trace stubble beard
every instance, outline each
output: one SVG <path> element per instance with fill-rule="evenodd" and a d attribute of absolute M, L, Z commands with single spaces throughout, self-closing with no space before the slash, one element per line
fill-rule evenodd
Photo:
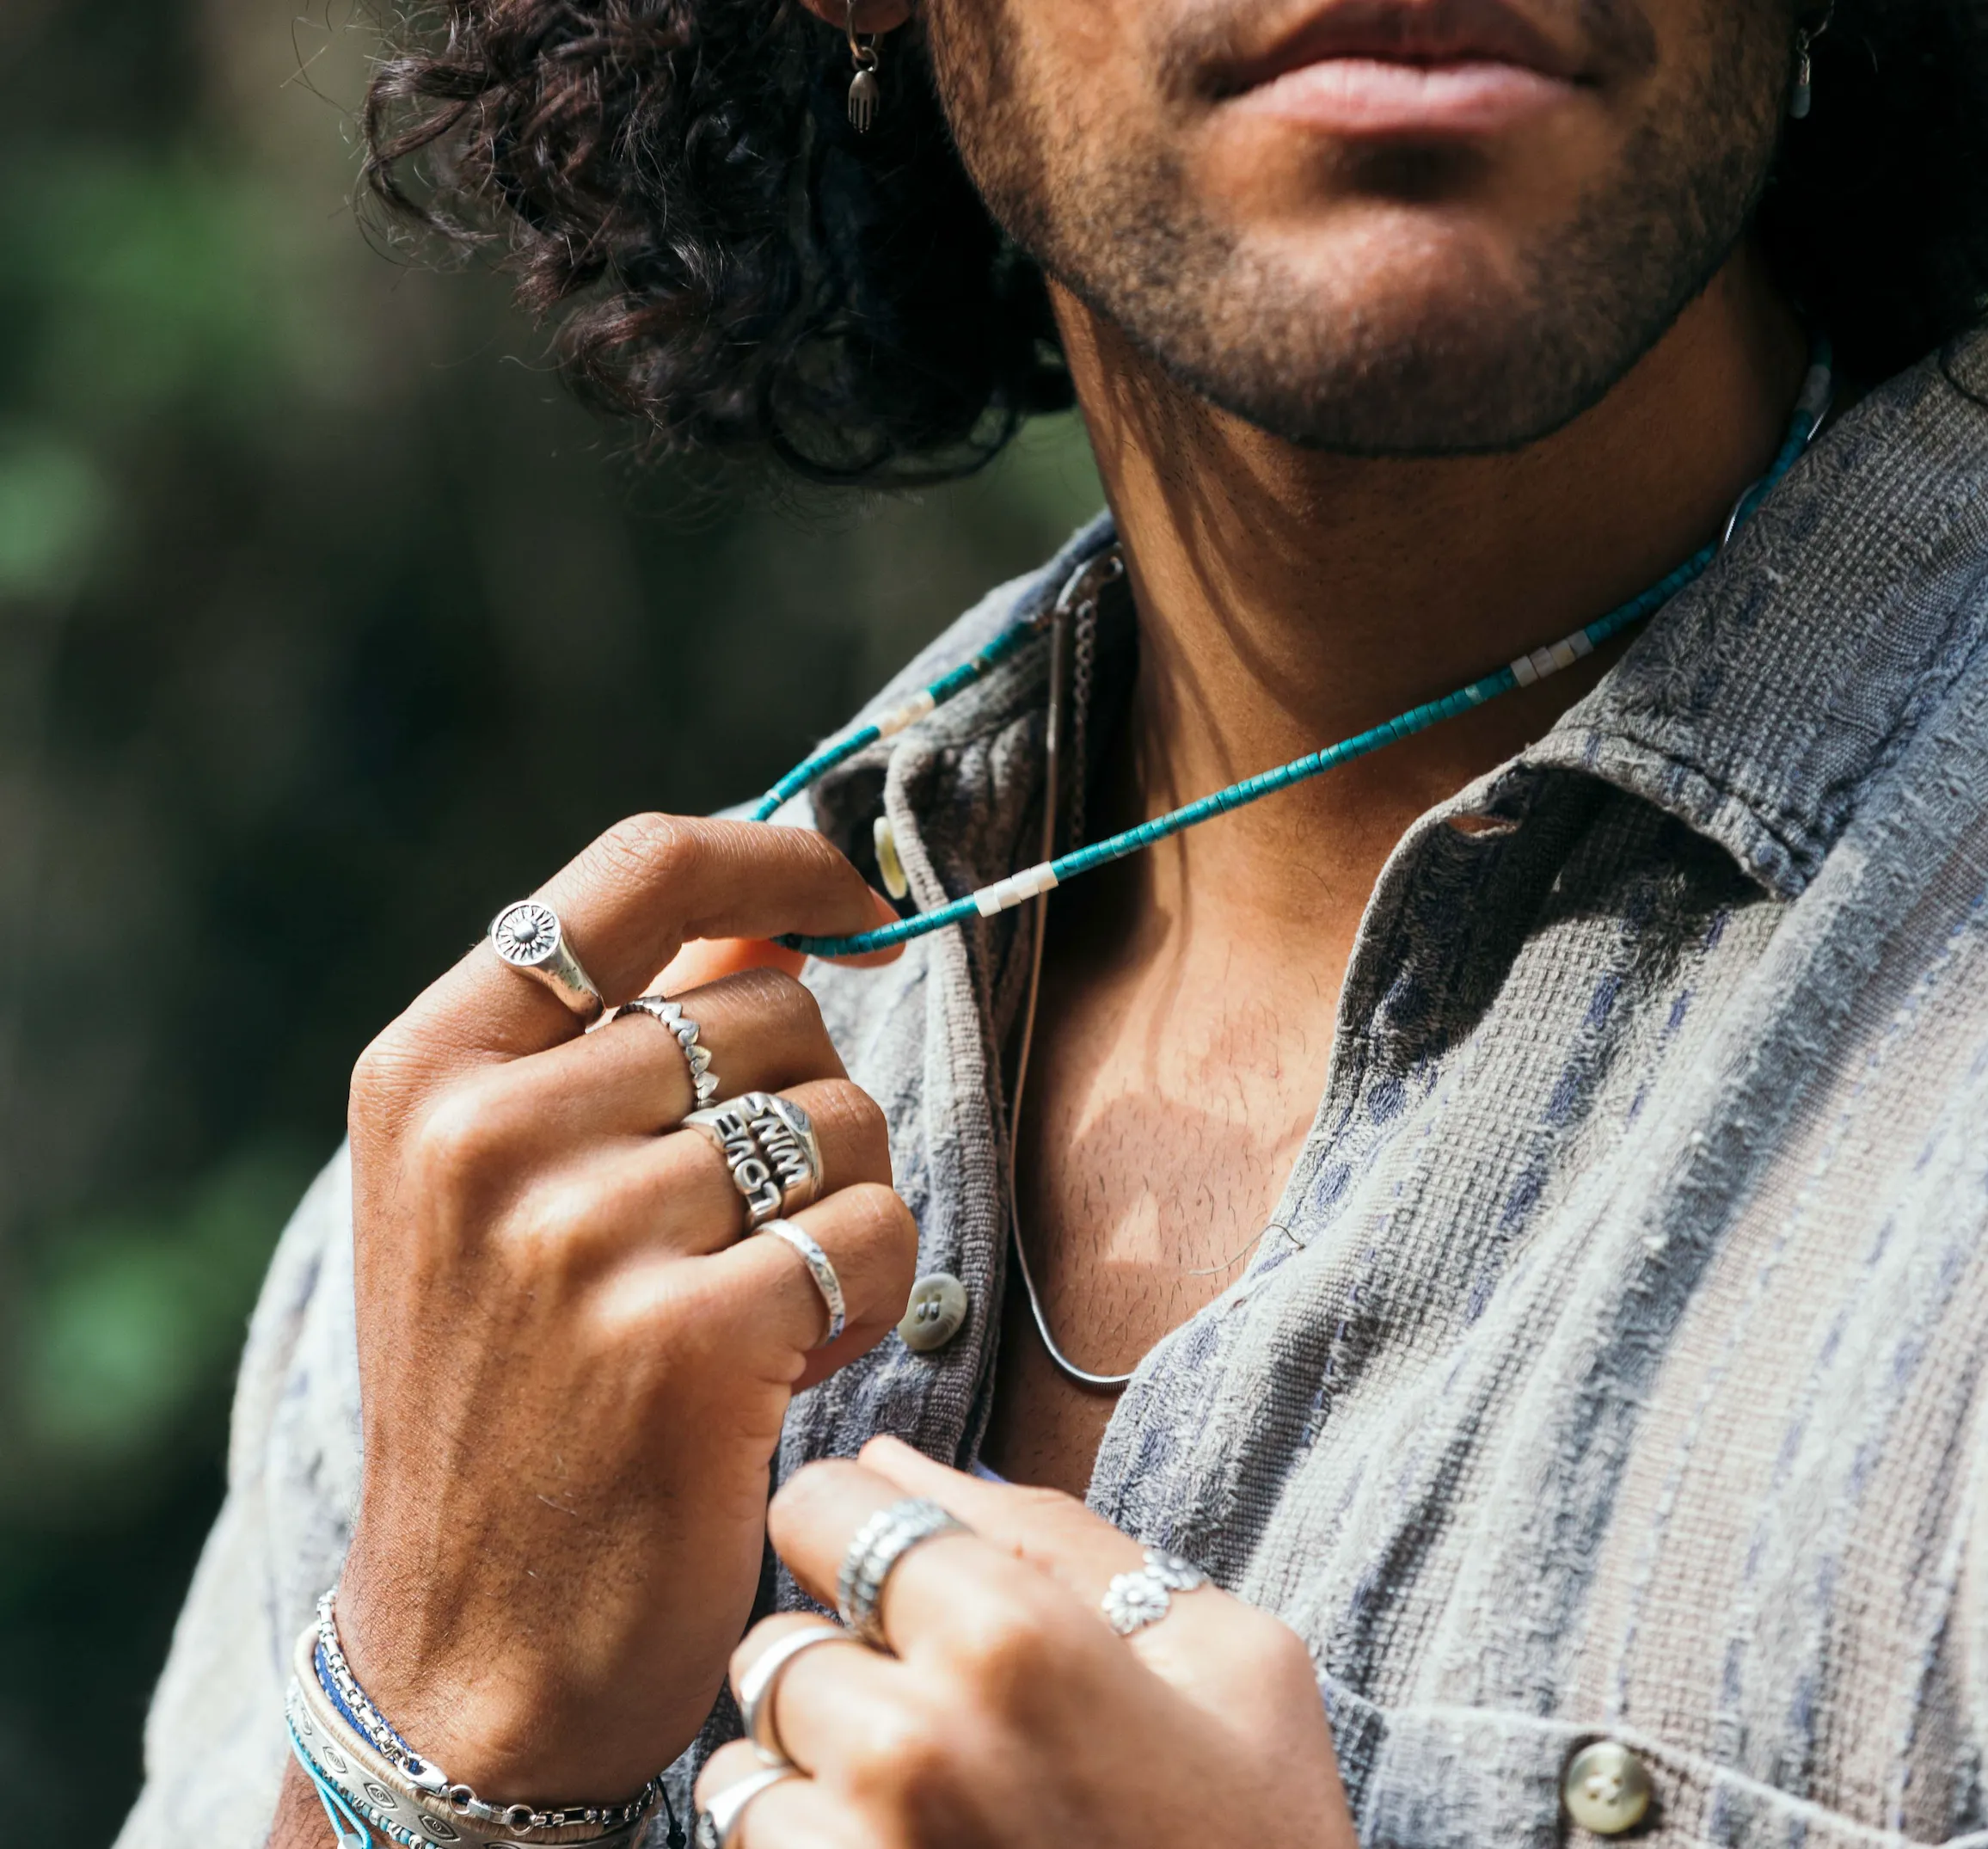
<path fill-rule="evenodd" d="M 1306 447 L 1362 456 L 1439 455 L 1509 451 L 1547 437 L 1599 402 L 1659 341 L 1723 267 L 1744 235 L 1766 181 L 1779 136 L 1785 46 L 1758 9 L 1714 0 L 1705 14 L 1701 63 L 1638 123 L 1611 170 L 1597 175 L 1554 233 L 1433 290 L 1371 291 L 1345 274 L 1306 280 L 1200 208 L 1163 136 L 1087 145 L 1020 83 L 1002 18 L 1015 0 L 936 0 L 926 16 L 939 87 L 966 166 L 997 220 L 1023 250 L 1194 394 L 1281 438 Z M 1353 176 L 1372 195 L 1409 201 L 1445 181 L 1443 155 L 1378 157 Z"/>

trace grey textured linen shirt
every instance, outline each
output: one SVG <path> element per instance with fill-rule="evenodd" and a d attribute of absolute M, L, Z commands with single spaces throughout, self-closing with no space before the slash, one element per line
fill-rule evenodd
<path fill-rule="evenodd" d="M 1325 1094 L 1267 1239 L 1242 1277 L 1147 1358 L 1108 1428 L 1089 1499 L 1126 1532 L 1185 1551 L 1309 1641 L 1365 1849 L 1510 1849 L 1580 1838 L 1559 1799 L 1569 1753 L 1598 1735 L 1625 1742 L 1650 1767 L 1654 1843 L 1856 1849 L 1899 1842 L 1988 1844 L 1988 1447 L 1981 1389 L 1988 1294 L 1988 414 L 1953 381 L 1988 387 L 1988 346 L 1972 344 L 1868 397 L 1812 452 L 1712 574 L 1660 615 L 1603 684 L 1537 745 L 1414 826 L 1378 881 L 1348 970 Z M 288 1645 L 339 1565 L 359 1476 L 347 1176 L 328 1168 L 286 1232 L 251 1329 L 235 1417 L 230 1494 L 182 1619 L 149 1727 L 150 1784 L 125 1833 L 126 1849 L 259 1842 L 285 1754 L 279 1714 Z M 914 1355 L 895 1337 L 793 1406 L 780 1468 L 893 1431 L 943 1460 L 971 1461 L 989 1410 L 1003 1276 L 1002 1045 L 1017 996 L 1026 924 L 1015 916 L 925 939 L 888 971 L 811 974 L 849 1066 L 889 1113 L 898 1182 L 922 1226 L 921 1266 L 964 1281 L 970 1320 L 949 1347 Z M 1036 648 L 902 740 L 855 763 L 818 793 L 812 819 L 857 851 L 883 806 L 921 904 L 966 891 L 1034 857 L 1044 676 Z M 995 594 L 910 669 L 888 703 L 1052 593 L 1095 528 L 1039 576 Z M 1103 679 L 1122 685 L 1133 642 L 1121 617 Z"/>

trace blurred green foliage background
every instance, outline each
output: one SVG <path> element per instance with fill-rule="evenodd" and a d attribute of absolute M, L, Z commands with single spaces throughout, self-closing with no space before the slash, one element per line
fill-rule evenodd
<path fill-rule="evenodd" d="M 436 273 L 382 256 L 353 218 L 353 107 L 377 41 L 364 13 L 241 0 L 3 0 L 0 9 L 0 1793 L 76 1849 L 108 1842 L 138 1785 L 139 1724 L 183 1587 L 219 1494 L 231 1371 L 264 1261 L 292 1200 L 340 1137 L 347 1071 L 370 1034 L 514 897 L 620 814 L 649 807 L 696 813 L 752 794 L 991 582 L 1036 562 L 1101 500 L 1080 428 L 1041 425 L 982 478 L 912 501 L 711 494 L 680 470 L 636 471 L 564 397 L 496 277 Z"/>

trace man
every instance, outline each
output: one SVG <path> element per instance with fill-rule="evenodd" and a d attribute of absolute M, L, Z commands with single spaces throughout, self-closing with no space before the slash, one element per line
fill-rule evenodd
<path fill-rule="evenodd" d="M 380 1035 L 355 1074 L 351 1142 L 285 1237 L 244 1362 L 230 1491 L 159 1691 L 132 1845 L 392 1834 L 442 1766 L 467 1840 L 623 1841 L 629 1796 L 673 1761 L 651 1830 L 681 1825 L 694 1783 L 710 1838 L 741 1845 L 1512 1845 L 1637 1831 L 1669 1845 L 1988 1840 L 1981 1318 L 1988 1299 L 1988 414 L 1973 322 L 1988 283 L 1988 28 L 1960 0 L 931 0 L 763 1 L 455 0 L 446 42 L 383 68 L 371 123 L 383 193 L 414 163 L 510 238 L 531 300 L 563 302 L 575 376 L 671 446 L 773 452 L 812 473 L 887 480 L 966 465 L 1074 384 L 1108 484 L 1113 521 L 966 618 L 877 703 L 879 716 L 1070 595 L 922 724 L 847 759 L 766 826 L 641 818 L 594 845 Z M 1439 723 L 1013 908 L 794 980 L 770 937 L 857 933 L 960 895 L 1080 842 L 1101 839 L 1482 680 L 1521 665 Z M 794 1190 L 751 1165 L 776 1105 L 686 1123 L 709 1076 L 801 1106 L 819 1145 Z M 1818 339 L 1835 342 L 1838 419 L 1785 474 L 1813 423 L 1802 385 Z M 608 1004 L 666 994 L 602 1028 L 586 989 L 520 974 L 562 938 Z M 845 1609 L 864 1642 L 811 1631 L 802 1598 Z M 1648 625 L 1595 626 L 1660 585 Z M 766 1191 L 782 1233 L 744 1237 Z"/>

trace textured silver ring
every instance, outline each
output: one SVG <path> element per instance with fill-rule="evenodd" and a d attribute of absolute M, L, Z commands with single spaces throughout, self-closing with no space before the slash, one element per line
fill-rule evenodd
<path fill-rule="evenodd" d="M 720 1090 L 720 1080 L 711 1064 L 711 1054 L 701 1044 L 698 1023 L 684 1013 L 680 1004 L 658 995 L 646 995 L 629 1002 L 616 1011 L 617 1021 L 633 1013 L 644 1014 L 663 1024 L 677 1040 L 686 1060 L 693 1088 L 695 1105 L 700 1108 L 709 1106 Z"/>
<path fill-rule="evenodd" d="M 803 1775 L 790 1764 L 763 1769 L 732 1784 L 714 1796 L 697 1820 L 696 1839 L 699 1849 L 727 1849 L 744 1813 L 752 1801 L 774 1785 Z"/>
<path fill-rule="evenodd" d="M 542 980 L 580 1018 L 589 1023 L 601 1013 L 604 1004 L 599 991 L 567 943 L 558 915 L 542 901 L 526 899 L 505 906 L 488 927 L 488 938 L 501 960 L 510 967 Z"/>
<path fill-rule="evenodd" d="M 694 1111 L 684 1120 L 682 1127 L 696 1130 L 711 1140 L 726 1163 L 734 1186 L 746 1205 L 749 1232 L 756 1232 L 782 1213 L 785 1193 L 769 1159 L 763 1154 L 742 1100 L 734 1100 L 715 1107 Z"/>
<path fill-rule="evenodd" d="M 893 1503 L 872 1515 L 858 1530 L 848 1547 L 838 1576 L 838 1605 L 844 1623 L 859 1640 L 880 1649 L 887 1648 L 880 1619 L 880 1600 L 890 1575 L 913 1548 L 948 1533 L 969 1532 L 938 1504 L 925 1498 L 906 1498 Z"/>
<path fill-rule="evenodd" d="M 829 1318 L 828 1330 L 816 1347 L 827 1347 L 840 1338 L 846 1326 L 846 1303 L 838 1274 L 824 1250 L 806 1230 L 784 1219 L 774 1218 L 758 1229 L 758 1234 L 780 1238 L 802 1258 L 826 1306 Z"/>
<path fill-rule="evenodd" d="M 1140 1570 L 1120 1574 L 1112 1579 L 1101 1603 L 1101 1614 L 1115 1632 L 1126 1637 L 1166 1617 L 1174 1594 L 1194 1591 L 1208 1583 L 1208 1576 L 1192 1563 L 1164 1550 L 1148 1546 L 1144 1551 L 1144 1563 Z"/>
<path fill-rule="evenodd" d="M 771 1705 L 776 1686 L 793 1660 L 808 1649 L 828 1643 L 856 1644 L 856 1640 L 840 1628 L 825 1624 L 813 1624 L 790 1630 L 769 1645 L 739 1679 L 738 1704 L 745 1733 L 769 1764 L 788 1764 L 788 1758 L 779 1739 Z"/>
<path fill-rule="evenodd" d="M 812 1204 L 820 1195 L 824 1174 L 820 1146 L 808 1113 L 797 1103 L 779 1095 L 754 1090 L 738 1100 L 764 1159 L 782 1187 L 782 1214 L 789 1216 Z"/>

